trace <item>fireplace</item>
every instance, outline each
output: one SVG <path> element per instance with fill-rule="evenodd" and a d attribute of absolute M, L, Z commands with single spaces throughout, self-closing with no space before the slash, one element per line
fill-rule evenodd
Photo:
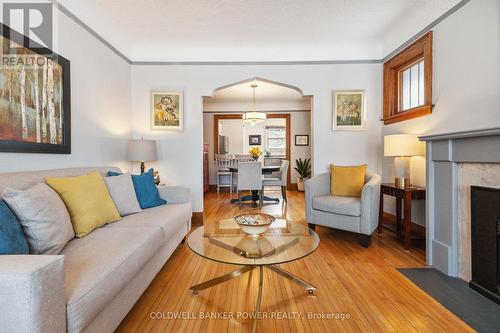
<path fill-rule="evenodd" d="M 500 189 L 480 186 L 471 186 L 471 233 L 472 279 L 470 282 L 470 287 L 500 304 Z"/>

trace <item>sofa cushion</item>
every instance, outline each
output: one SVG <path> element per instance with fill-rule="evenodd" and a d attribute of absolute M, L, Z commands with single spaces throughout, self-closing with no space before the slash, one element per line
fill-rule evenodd
<path fill-rule="evenodd" d="M 166 201 L 160 197 L 158 189 L 154 181 L 153 172 L 154 172 L 151 167 L 148 171 L 143 173 L 139 175 L 132 175 L 132 179 L 135 191 L 139 204 L 142 209 L 150 208 L 166 204 Z M 120 173 L 109 171 L 107 176 L 117 176 L 122 174 Z"/>
<path fill-rule="evenodd" d="M 361 201 L 359 197 L 355 197 L 335 196 L 328 195 L 324 196 L 319 196 L 314 198 L 312 205 L 313 209 L 320 210 L 325 212 L 338 214 L 359 217 L 361 214 Z"/>
<path fill-rule="evenodd" d="M 130 227 L 137 227 L 141 228 L 146 226 L 157 227 L 161 227 L 163 234 L 163 239 L 164 245 L 171 236 L 174 233 L 190 219 L 192 215 L 191 204 L 189 203 L 183 203 L 181 204 L 169 204 L 143 210 L 141 213 L 127 216 L 122 219 L 120 223 L 110 224 L 105 227 L 107 229 Z"/>
<path fill-rule="evenodd" d="M 142 210 L 139 205 L 135 192 L 134 187 L 130 173 L 126 173 L 117 176 L 111 177 L 104 177 L 104 180 L 108 188 L 110 194 L 121 216 L 124 216 L 136 213 L 143 211 Z"/>
<path fill-rule="evenodd" d="M 92 321 L 137 273 L 159 249 L 162 245 L 162 233 L 159 227 L 144 227 L 139 230 L 135 228 L 101 228 L 94 231 L 83 238 L 75 239 L 68 243 L 61 253 L 65 256 L 65 289 L 67 301 L 67 310 L 68 332 L 80 332 Z"/>
<path fill-rule="evenodd" d="M 29 254 L 29 249 L 27 241 L 23 233 L 22 228 L 19 222 L 13 213 L 9 208 L 4 202 L 3 200 L 0 200 L 0 255 L 13 254 Z"/>
<path fill-rule="evenodd" d="M 55 190 L 61 197 L 68 209 L 76 236 L 83 237 L 95 229 L 100 227 L 107 223 L 118 221 L 121 217 L 110 195 L 102 176 L 96 170 L 86 175 L 71 177 L 58 178 L 48 177 L 46 179 L 47 184 Z"/>
<path fill-rule="evenodd" d="M 25 190 L 20 190 L 9 188 L 5 189 L 3 196 L 4 200 L 17 217 L 22 227 L 32 254 L 59 254 L 63 248 L 75 235 L 70 219 L 70 216 L 63 202 L 57 193 L 44 183 L 39 183 Z"/>

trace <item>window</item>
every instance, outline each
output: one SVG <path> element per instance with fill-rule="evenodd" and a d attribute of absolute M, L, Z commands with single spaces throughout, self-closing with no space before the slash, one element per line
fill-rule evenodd
<path fill-rule="evenodd" d="M 267 137 L 266 148 L 269 149 L 285 149 L 286 147 L 286 131 L 285 127 L 266 127 L 266 139 Z"/>
<path fill-rule="evenodd" d="M 384 124 L 390 124 L 426 115 L 432 113 L 432 30 L 386 62 L 384 64 L 384 105 L 383 118 Z"/>

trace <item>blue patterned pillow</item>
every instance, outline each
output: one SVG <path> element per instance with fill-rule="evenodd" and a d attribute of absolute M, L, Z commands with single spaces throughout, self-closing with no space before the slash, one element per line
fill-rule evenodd
<path fill-rule="evenodd" d="M 159 206 L 167 203 L 166 201 L 160 198 L 159 192 L 154 182 L 153 169 L 151 168 L 146 172 L 142 174 L 138 175 L 132 175 L 132 180 L 134 187 L 135 192 L 140 206 L 143 209 Z M 108 171 L 108 176 L 116 176 L 122 174 L 112 171 Z"/>
<path fill-rule="evenodd" d="M 29 249 L 28 244 L 24 235 L 20 224 L 15 216 L 3 200 L 0 200 L 0 255 L 13 254 L 29 254 Z"/>

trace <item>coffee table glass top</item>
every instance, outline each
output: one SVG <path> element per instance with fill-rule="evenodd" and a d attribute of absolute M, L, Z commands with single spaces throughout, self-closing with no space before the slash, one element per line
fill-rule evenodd
<path fill-rule="evenodd" d="M 273 265 L 296 260 L 304 257 L 316 250 L 320 242 L 319 236 L 313 230 L 309 229 L 306 225 L 277 218 L 266 232 L 256 237 L 244 233 L 233 219 L 226 219 L 213 224 L 199 227 L 188 236 L 187 242 L 190 249 L 202 257 L 219 262 L 238 265 Z"/>

